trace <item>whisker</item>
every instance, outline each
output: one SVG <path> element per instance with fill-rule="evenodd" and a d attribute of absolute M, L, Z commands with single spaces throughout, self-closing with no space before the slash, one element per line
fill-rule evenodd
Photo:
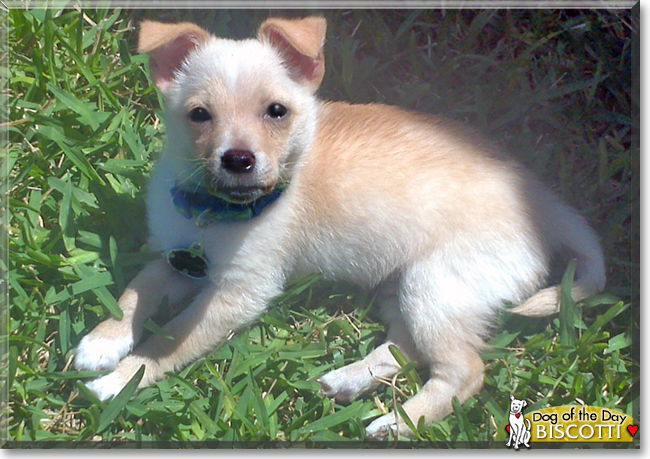
<path fill-rule="evenodd" d="M 188 159 L 189 162 L 194 163 L 183 175 L 178 176 L 180 186 L 188 184 L 195 186 L 194 187 L 196 191 L 200 185 L 201 180 L 195 180 L 196 177 L 204 173 L 205 169 L 205 163 L 202 159 L 196 158 L 198 159 Z"/>

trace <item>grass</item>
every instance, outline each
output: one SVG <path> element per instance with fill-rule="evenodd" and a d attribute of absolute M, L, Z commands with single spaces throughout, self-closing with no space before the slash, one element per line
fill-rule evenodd
<path fill-rule="evenodd" d="M 82 336 L 109 314 L 118 312 L 115 298 L 148 259 L 142 191 L 153 160 L 162 146 L 164 127 L 160 122 L 161 99 L 148 79 L 144 57 L 133 53 L 136 21 L 154 13 L 145 11 L 32 9 L 6 13 L 9 47 L 5 98 L 9 111 L 2 159 L 5 171 L 7 255 L 2 261 L 9 298 L 6 308 L 4 434 L 14 447 L 39 442 L 50 447 L 80 441 L 133 441 L 162 446 L 183 442 L 218 441 L 220 446 L 251 446 L 251 442 L 284 441 L 301 446 L 354 446 L 364 438 L 364 425 L 380 414 L 398 407 L 418 387 L 420 376 L 407 363 L 398 380 L 346 406 L 320 396 L 315 377 L 364 356 L 382 341 L 384 330 L 373 309 L 374 294 L 310 276 L 291 286 L 257 325 L 238 334 L 215 352 L 151 387 L 134 392 L 135 381 L 113 400 L 100 403 L 82 384 L 95 373 L 78 374 L 70 367 L 73 351 Z M 419 445 L 445 447 L 472 446 L 503 448 L 509 394 L 529 400 L 532 409 L 576 403 L 614 408 L 639 418 L 638 297 L 634 210 L 639 202 L 638 182 L 633 182 L 631 98 L 631 16 L 629 11 L 583 10 L 351 11 L 326 13 L 330 20 L 323 98 L 397 104 L 470 122 L 512 151 L 588 218 L 601 236 L 609 268 L 607 293 L 580 306 L 565 301 L 561 315 L 543 321 L 503 314 L 486 353 L 487 377 L 484 389 L 440 423 L 418 430 Z M 162 18 L 193 20 L 218 33 L 239 38 L 252 33 L 267 11 L 167 11 Z"/>

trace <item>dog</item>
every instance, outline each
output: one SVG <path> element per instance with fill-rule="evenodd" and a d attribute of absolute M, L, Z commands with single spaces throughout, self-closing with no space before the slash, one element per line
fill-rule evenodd
<path fill-rule="evenodd" d="M 530 448 L 531 428 L 531 421 L 524 418 L 523 409 L 528 403 L 524 400 L 518 400 L 511 394 L 511 400 L 509 418 L 509 439 L 505 446 L 509 447 L 513 446 L 516 451 L 522 444 L 528 448 Z"/>
<path fill-rule="evenodd" d="M 480 355 L 490 326 L 507 302 L 521 305 L 510 311 L 534 317 L 558 312 L 560 287 L 544 287 L 552 254 L 561 251 L 577 259 L 577 278 L 570 293 L 577 301 L 599 292 L 605 284 L 605 267 L 597 236 L 578 213 L 562 203 L 522 166 L 462 125 L 395 107 L 320 101 L 315 95 L 324 77 L 326 20 L 320 16 L 298 19 L 267 18 L 259 27 L 257 38 L 238 41 L 215 37 L 195 24 L 146 21 L 140 25 L 138 52 L 149 54 L 151 79 L 166 99 L 166 146 L 151 175 L 146 198 L 151 249 L 164 255 L 149 264 L 131 282 L 118 300 L 124 317 L 106 319 L 79 342 L 75 358 L 76 369 L 113 371 L 87 383 L 102 401 L 118 393 L 143 364 L 146 368 L 139 386 L 145 387 L 218 347 L 232 333 L 255 322 L 290 280 L 318 271 L 327 279 L 351 282 L 380 292 L 378 304 L 389 325 L 386 341 L 362 360 L 332 371 L 318 379 L 324 394 L 341 402 L 350 401 L 378 386 L 378 379 L 393 376 L 401 369 L 388 348 L 392 345 L 430 371 L 429 378 L 420 391 L 402 406 L 411 420 L 431 424 L 451 413 L 453 396 L 462 403 L 482 389 L 485 367 Z M 169 337 L 155 336 L 138 345 L 144 324 L 166 296 L 172 305 L 189 298 L 189 306 L 164 327 Z M 393 433 L 413 435 L 402 418 L 391 412 L 371 422 L 366 431 L 368 438 L 384 438 Z"/>

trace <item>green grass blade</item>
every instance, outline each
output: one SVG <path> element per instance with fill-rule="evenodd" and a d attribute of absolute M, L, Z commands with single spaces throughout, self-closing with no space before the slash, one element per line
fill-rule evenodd
<path fill-rule="evenodd" d="M 573 299 L 571 294 L 577 261 L 573 258 L 569 263 L 562 280 L 561 287 L 561 303 L 559 316 L 560 324 L 560 343 L 566 347 L 574 346 L 577 340 L 574 325 L 574 321 L 577 307 Z"/>
<path fill-rule="evenodd" d="M 252 369 L 249 369 L 249 378 L 252 389 L 251 403 L 256 419 L 264 433 L 268 434 L 270 429 L 268 415 L 265 403 L 260 389 L 254 377 Z"/>
<path fill-rule="evenodd" d="M 168 332 L 162 327 L 155 323 L 152 319 L 148 319 L 144 326 L 145 329 L 153 333 L 166 339 L 173 340 L 175 339 L 173 335 Z"/>
<path fill-rule="evenodd" d="M 59 314 L 59 340 L 61 348 L 61 352 L 65 355 L 68 351 L 70 344 L 70 320 L 69 313 L 67 309 L 63 309 Z"/>
<path fill-rule="evenodd" d="M 396 345 L 389 345 L 389 350 L 398 363 L 401 367 L 401 371 L 407 379 L 408 383 L 414 387 L 415 391 L 419 391 L 422 386 L 422 382 L 416 369 L 417 367 L 417 362 L 414 361 L 412 362 L 407 359 L 399 349 Z"/>
<path fill-rule="evenodd" d="M 98 129 L 100 124 L 97 119 L 96 107 L 81 101 L 74 96 L 64 91 L 52 84 L 48 84 L 47 87 L 63 105 L 77 113 L 80 117 L 80 121 L 84 124 L 89 126 L 94 131 Z"/>
<path fill-rule="evenodd" d="M 410 430 L 418 439 L 422 440 L 423 438 L 418 428 L 417 428 L 400 403 L 397 403 L 395 406 L 396 412 L 397 410 L 398 415 L 404 422 Z M 401 434 L 406 434 L 406 432 L 401 432 Z"/>
<path fill-rule="evenodd" d="M 453 397 L 452 402 L 452 406 L 459 425 L 461 431 L 461 435 L 465 435 L 467 440 L 471 443 L 475 442 L 472 425 L 469 420 L 465 411 L 464 410 L 457 397 Z"/>
<path fill-rule="evenodd" d="M 309 434 L 332 428 L 346 422 L 352 418 L 359 415 L 359 409 L 363 402 L 361 401 L 356 401 L 350 405 L 334 413 L 314 421 L 296 430 L 296 434 L 299 435 Z"/>
<path fill-rule="evenodd" d="M 71 251 L 74 247 L 74 240 L 71 236 L 69 230 L 69 224 L 72 220 L 72 212 L 71 208 L 72 194 L 72 182 L 68 180 L 65 187 L 62 200 L 61 200 L 59 212 L 59 223 L 61 228 L 65 249 Z"/>
<path fill-rule="evenodd" d="M 600 330 L 615 317 L 625 311 L 630 305 L 622 302 L 618 302 L 602 314 L 598 316 L 594 322 L 589 328 L 585 334 L 585 337 L 590 337 L 596 334 Z"/>
<path fill-rule="evenodd" d="M 127 404 L 137 388 L 144 374 L 145 367 L 143 364 L 121 391 L 107 404 L 106 408 L 102 411 L 99 424 L 97 428 L 98 432 L 102 432 L 108 428 L 113 421 Z"/>

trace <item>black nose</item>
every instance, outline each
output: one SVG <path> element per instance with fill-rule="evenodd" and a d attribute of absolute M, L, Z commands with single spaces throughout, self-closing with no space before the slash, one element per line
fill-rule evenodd
<path fill-rule="evenodd" d="M 252 152 L 244 150 L 227 150 L 221 158 L 221 164 L 223 168 L 232 173 L 247 173 L 253 171 L 255 164 L 255 157 Z"/>

